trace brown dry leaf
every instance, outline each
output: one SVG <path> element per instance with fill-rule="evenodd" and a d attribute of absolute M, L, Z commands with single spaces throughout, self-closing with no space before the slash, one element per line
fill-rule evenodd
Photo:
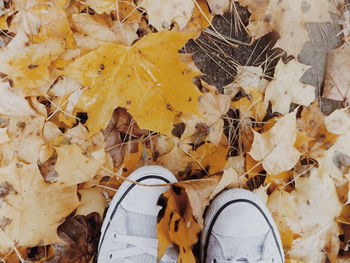
<path fill-rule="evenodd" d="M 275 125 L 269 130 L 261 134 L 254 131 L 254 139 L 252 147 L 249 153 L 255 160 L 261 162 L 265 170 L 270 174 L 277 174 L 290 169 L 294 167 L 299 160 L 301 153 L 293 146 L 296 139 L 297 128 L 296 125 L 296 112 L 292 112 L 278 119 L 277 120 Z"/>
<path fill-rule="evenodd" d="M 100 189 L 96 188 L 89 188 L 87 189 L 81 189 L 78 191 L 81 197 L 79 207 L 77 208 L 76 215 L 83 215 L 87 216 L 91 213 L 96 212 L 103 218 L 106 205 L 106 200 L 102 194 Z"/>
<path fill-rule="evenodd" d="M 68 217 L 63 224 L 61 224 L 57 230 L 59 237 L 64 241 L 60 243 L 52 245 L 54 252 L 54 256 L 42 262 L 43 263 L 92 263 L 97 251 L 100 234 L 100 231 L 102 223 L 101 217 L 96 213 L 92 213 L 86 216 L 80 216 Z"/>
<path fill-rule="evenodd" d="M 296 186 L 294 191 L 290 193 L 283 191 L 276 191 L 269 197 L 268 206 L 277 222 L 285 222 L 286 226 L 290 229 L 297 238 L 293 240 L 291 250 L 286 251 L 288 258 L 295 260 L 301 260 L 305 262 L 323 262 L 327 256 L 331 258 L 338 254 L 339 244 L 339 238 L 338 240 L 339 229 L 335 219 L 341 213 L 342 205 L 339 201 L 335 185 L 333 180 L 322 166 L 317 169 L 313 169 L 308 177 L 296 178 L 295 181 Z"/>
<path fill-rule="evenodd" d="M 54 81 L 50 77 L 48 68 L 51 64 L 64 50 L 63 41 L 50 38 L 38 44 L 30 44 L 27 36 L 23 31 L 19 31 L 13 40 L 8 45 L 8 46 L 0 50 L 0 67 L 0 71 L 8 75 L 9 78 L 13 80 L 14 87 L 21 91 L 24 96 L 34 96 L 45 95 L 50 85 Z"/>
<path fill-rule="evenodd" d="M 350 65 L 348 58 L 350 57 L 350 48 L 348 44 L 343 44 L 342 46 L 336 49 L 329 51 L 327 55 L 327 66 L 324 87 L 323 93 L 323 97 L 330 99 L 342 101 L 349 103 L 350 97 L 349 86 L 350 88 L 350 80 L 348 72 Z"/>
<path fill-rule="evenodd" d="M 194 0 L 184 0 L 180 1 L 174 0 L 169 0 L 165 1 L 159 0 L 142 0 L 138 2 L 138 7 L 144 8 L 147 12 L 149 20 L 149 24 L 153 26 L 159 31 L 170 29 L 171 23 L 176 22 L 181 30 L 184 28 L 190 19 L 194 10 Z"/>
<path fill-rule="evenodd" d="M 5 252 L 17 246 L 25 246 L 29 247 L 59 242 L 61 242 L 56 232 L 58 226 L 63 218 L 72 212 L 78 206 L 79 202 L 76 190 L 76 186 L 66 186 L 56 183 L 52 184 L 46 183 L 42 177 L 36 164 L 27 165 L 22 163 L 13 163 L 6 167 L 0 168 L 0 184 L 4 194 L 0 210 L 1 225 L 0 240 L 1 245 L 0 251 Z"/>
<path fill-rule="evenodd" d="M 299 80 L 303 75 L 309 67 L 305 65 L 298 62 L 294 59 L 285 64 L 280 60 L 276 66 L 274 78 L 266 88 L 265 99 L 265 103 L 271 102 L 273 111 L 278 112 L 284 114 L 289 112 L 291 103 L 299 104 L 306 106 L 310 105 L 315 99 L 315 88 L 310 85 L 301 83 Z"/>
<path fill-rule="evenodd" d="M 58 178 L 57 181 L 62 183 L 67 186 L 70 186 L 85 182 L 93 179 L 97 172 L 100 168 L 101 164 L 91 156 L 87 157 L 82 151 L 77 144 L 72 144 L 70 145 L 66 145 L 55 147 L 58 156 L 55 168 L 58 174 Z"/>
<path fill-rule="evenodd" d="M 184 63 L 180 62 L 177 51 L 183 46 L 191 35 L 165 31 L 160 33 L 150 34 L 143 38 L 130 48 L 114 44 L 106 44 L 76 60 L 66 68 L 64 74 L 77 79 L 83 85 L 91 88 L 85 89 L 77 107 L 88 113 L 87 125 L 91 133 L 93 134 L 106 127 L 112 115 L 114 109 L 119 106 L 127 108 L 141 128 L 157 131 L 169 135 L 171 134 L 173 119 L 180 112 L 197 114 L 198 110 L 198 97 L 200 93 L 192 83 L 194 75 Z"/>
<path fill-rule="evenodd" d="M 251 18 L 250 24 L 247 27 L 251 34 L 255 40 L 270 32 L 278 32 L 281 36 L 276 45 L 286 51 L 290 55 L 297 57 L 303 46 L 309 39 L 308 33 L 305 24 L 311 22 L 330 22 L 331 18 L 328 12 L 329 12 L 332 7 L 332 3 L 327 0 L 320 0 L 316 1 L 312 0 L 271 0 L 263 13 L 260 7 L 261 1 L 254 1 L 254 4 L 248 4 L 250 10 L 257 11 Z M 265 1 L 262 1 L 263 5 L 267 5 Z"/>

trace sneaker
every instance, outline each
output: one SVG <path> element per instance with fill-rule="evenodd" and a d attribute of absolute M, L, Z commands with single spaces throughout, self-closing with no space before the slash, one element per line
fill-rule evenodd
<path fill-rule="evenodd" d="M 151 187 L 140 186 L 127 181 L 125 181 L 118 190 L 109 207 L 102 227 L 99 245 L 97 263 L 106 263 L 110 262 L 117 263 L 153 263 L 157 262 L 157 250 L 158 246 L 157 233 L 157 216 L 161 207 L 157 205 L 158 198 L 164 192 L 169 189 L 169 186 Z M 162 167 L 156 166 L 145 166 L 135 171 L 127 178 L 140 183 L 151 185 L 173 183 L 177 181 L 174 175 L 168 170 Z M 176 263 L 178 254 L 170 249 L 160 261 L 162 263 Z"/>
<path fill-rule="evenodd" d="M 201 241 L 201 257 L 203 263 L 280 263 L 284 262 L 284 255 L 281 241 L 279 233 L 270 213 L 266 207 L 258 198 L 255 194 L 249 191 L 241 189 L 231 189 L 223 192 L 216 197 L 208 208 L 205 218 Z"/>

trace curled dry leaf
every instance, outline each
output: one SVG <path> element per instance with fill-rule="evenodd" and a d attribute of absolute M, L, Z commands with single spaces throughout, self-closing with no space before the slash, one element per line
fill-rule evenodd
<path fill-rule="evenodd" d="M 169 0 L 165 1 L 159 0 L 142 0 L 138 2 L 138 7 L 144 8 L 147 12 L 150 24 L 155 27 L 159 31 L 161 31 L 169 29 L 172 23 L 176 22 L 181 30 L 184 28 L 190 19 L 194 10 L 194 0 L 185 0 L 181 1 L 175 0 Z"/>
<path fill-rule="evenodd" d="M 61 241 L 56 233 L 58 225 L 60 224 L 62 219 L 68 215 L 78 206 L 79 202 L 76 191 L 77 189 L 76 185 L 72 186 L 67 186 L 56 183 L 50 184 L 45 182 L 40 173 L 36 164 L 27 165 L 22 163 L 17 163 L 13 162 L 8 166 L 0 168 L 0 183 L 1 187 L 5 186 L 5 190 L 1 200 L 0 213 L 1 222 L 0 243 L 0 252 L 6 252 L 6 250 L 12 249 L 16 246 L 25 246 L 29 247 L 54 243 Z"/>
<path fill-rule="evenodd" d="M 261 162 L 265 170 L 270 174 L 277 174 L 290 169 L 294 167 L 298 161 L 301 154 L 294 146 L 296 139 L 297 130 L 296 123 L 296 112 L 292 112 L 278 119 L 271 129 L 261 134 L 255 131 L 254 132 L 254 140 L 249 154 L 252 156 L 254 160 Z"/>
<path fill-rule="evenodd" d="M 200 93 L 192 83 L 194 75 L 184 63 L 180 62 L 177 52 L 185 43 L 191 35 L 165 31 L 160 33 L 150 34 L 143 38 L 130 48 L 111 43 L 106 44 L 76 60 L 66 68 L 64 74 L 76 79 L 84 86 L 92 87 L 85 90 L 77 106 L 87 112 L 89 117 L 86 124 L 92 134 L 107 126 L 114 109 L 119 106 L 127 108 L 141 128 L 148 129 L 170 135 L 174 118 L 178 112 L 198 113 L 198 97 Z"/>
<path fill-rule="evenodd" d="M 306 106 L 310 105 L 315 99 L 315 88 L 310 85 L 301 83 L 299 80 L 303 75 L 309 67 L 305 65 L 298 62 L 295 59 L 290 61 L 285 65 L 282 60 L 279 61 L 276 67 L 274 79 L 270 83 L 266 88 L 265 99 L 265 103 L 271 102 L 273 111 L 278 112 L 284 114 L 289 112 L 291 103 L 299 104 Z"/>

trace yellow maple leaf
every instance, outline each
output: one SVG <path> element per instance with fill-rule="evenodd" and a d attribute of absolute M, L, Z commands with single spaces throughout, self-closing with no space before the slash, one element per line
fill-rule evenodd
<path fill-rule="evenodd" d="M 30 247 L 38 245 L 44 245 L 61 241 L 56 232 L 59 224 L 62 223 L 62 219 L 68 215 L 77 207 L 79 203 L 76 186 L 67 186 L 57 183 L 50 184 L 44 181 L 36 164 L 27 165 L 13 162 L 7 167 L 0 168 L 0 185 L 4 200 L 1 204 L 0 211 L 0 217 L 2 221 L 0 235 L 0 253 L 13 248 L 15 246 L 26 246 Z"/>
<path fill-rule="evenodd" d="M 127 108 L 141 128 L 148 129 L 170 135 L 173 127 L 173 120 L 178 113 L 185 112 L 197 114 L 198 110 L 198 97 L 200 93 L 192 83 L 192 79 L 195 75 L 188 66 L 180 61 L 177 52 L 192 35 L 167 31 L 148 35 L 131 47 L 126 47 L 111 43 L 105 44 L 75 61 L 65 69 L 64 74 L 76 79 L 86 88 L 77 106 L 88 113 L 88 120 L 86 124 L 92 134 L 107 126 L 114 109 L 119 106 Z"/>

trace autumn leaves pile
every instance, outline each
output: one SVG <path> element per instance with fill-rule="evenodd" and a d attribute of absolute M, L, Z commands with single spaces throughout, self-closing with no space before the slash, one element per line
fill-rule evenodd
<path fill-rule="evenodd" d="M 297 59 L 305 43 L 310 40 L 305 25 L 310 22 L 331 22 L 331 16 L 339 18 L 343 46 L 330 52 L 323 97 L 343 102 L 341 106 L 347 106 L 349 95 L 349 54 L 350 23 L 345 1 L 311 0 L 196 0 L 123 0 L 53 1 L 31 0 L 0 1 L 0 212 L 0 255 L 4 262 L 28 261 L 30 247 L 44 247 L 51 253 L 35 255 L 35 262 L 47 262 L 58 251 L 54 244 L 62 243 L 56 228 L 68 217 L 98 213 L 102 219 L 105 208 L 125 176 L 144 164 L 158 164 L 168 168 L 182 181 L 166 192 L 163 217 L 159 219 L 159 256 L 173 243 L 179 248 L 181 262 L 195 262 L 197 254 L 192 251 L 203 223 L 203 211 L 217 193 L 228 187 L 243 187 L 257 192 L 264 200 L 275 218 L 281 233 L 287 259 L 293 262 L 341 262 L 346 260 L 350 235 L 350 211 L 348 207 L 350 152 L 350 112 L 344 107 L 326 116 L 322 112 L 315 87 L 299 81 L 308 68 Z M 241 65 L 218 46 L 197 41 L 201 33 L 230 48 L 250 45 L 222 33 L 220 28 L 210 27 L 213 16 L 225 14 L 232 17 L 232 28 L 249 36 L 254 44 L 269 32 L 278 32 L 279 38 L 273 48 L 281 48 L 275 57 L 267 57 L 259 64 Z M 220 66 L 220 71 L 234 80 L 225 86 L 210 85 L 198 77 L 205 65 L 181 48 L 191 39 L 201 47 L 211 48 L 224 55 L 223 61 L 215 60 L 206 49 L 202 50 L 210 62 Z M 239 17 L 243 7 L 251 13 L 247 25 Z M 225 61 L 233 61 L 235 74 L 225 68 Z M 67 259 L 63 262 L 80 262 L 78 258 Z M 63 247 L 63 256 L 72 246 Z"/>

